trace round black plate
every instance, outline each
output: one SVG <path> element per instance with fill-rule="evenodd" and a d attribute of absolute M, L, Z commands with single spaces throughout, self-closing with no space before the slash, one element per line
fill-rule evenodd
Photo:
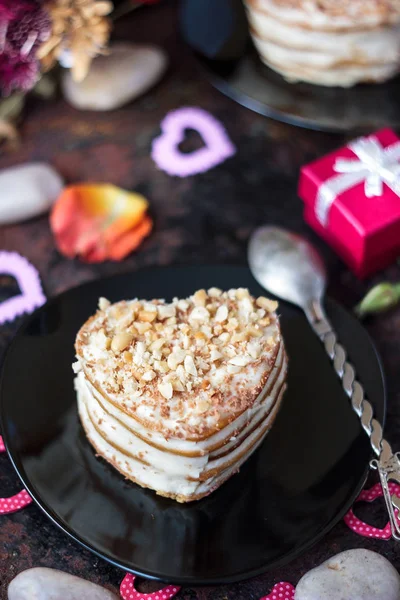
<path fill-rule="evenodd" d="M 203 0 L 202 4 L 195 0 L 182 0 L 181 17 L 181 27 L 185 39 L 195 51 L 212 84 L 229 97 L 250 109 L 274 119 L 296 125 L 313 129 L 337 132 L 346 132 L 353 130 L 370 132 L 383 127 L 400 127 L 400 76 L 382 84 L 364 84 L 348 88 L 318 86 L 304 83 L 291 84 L 274 71 L 265 66 L 259 58 L 251 42 L 245 13 L 241 0 Z"/>
<path fill-rule="evenodd" d="M 34 313 L 12 342 L 5 359 L 1 384 L 1 424 L 6 445 L 14 465 L 28 491 L 51 519 L 76 540 L 100 556 L 122 568 L 149 577 L 185 584 L 217 584 L 245 579 L 294 558 L 327 532 L 347 511 L 363 485 L 370 456 L 369 444 L 323 349 L 300 311 L 282 303 L 280 307 L 283 331 L 290 360 L 288 389 L 277 421 L 262 446 L 236 475 L 208 498 L 184 506 L 126 481 L 104 461 L 96 457 L 78 422 L 71 364 L 74 359 L 73 343 L 78 328 L 95 310 L 99 295 L 114 300 L 138 296 L 143 298 L 185 296 L 202 287 L 249 287 L 256 296 L 263 292 L 245 267 L 181 267 L 146 270 L 88 283 L 65 293 Z M 380 363 L 368 335 L 358 322 L 335 303 L 328 301 L 327 311 L 348 351 L 380 419 L 384 417 L 385 395 Z"/>

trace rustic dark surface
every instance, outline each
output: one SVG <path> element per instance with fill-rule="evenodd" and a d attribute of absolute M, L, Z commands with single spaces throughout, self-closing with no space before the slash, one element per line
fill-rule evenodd
<path fill-rule="evenodd" d="M 155 221 L 154 232 L 137 253 L 118 264 L 108 263 L 92 266 L 65 259 L 56 251 L 46 216 L 22 224 L 0 228 L 0 248 L 17 251 L 26 256 L 40 271 L 46 294 L 52 296 L 84 281 L 146 266 L 179 263 L 245 263 L 248 236 L 261 223 L 278 224 L 306 235 L 320 250 L 327 262 L 330 278 L 329 293 L 350 309 L 371 284 L 386 279 L 400 279 L 399 267 L 394 265 L 368 282 L 359 282 L 328 247 L 303 223 L 301 203 L 296 193 L 299 166 L 342 144 L 344 137 L 308 131 L 276 123 L 242 108 L 213 89 L 199 73 L 189 52 L 179 40 L 176 14 L 174 8 L 164 4 L 143 9 L 119 21 L 114 38 L 156 42 L 166 48 L 171 58 L 170 72 L 155 89 L 131 105 L 112 113 L 77 112 L 62 100 L 32 103 L 22 127 L 23 145 L 17 153 L 0 156 L 0 168 L 34 160 L 45 160 L 54 165 L 68 182 L 105 181 L 138 191 L 149 197 Z M 84 550 L 56 528 L 33 505 L 20 512 L 0 518 L 0 600 L 6 600 L 8 583 L 20 571 L 35 566 L 59 568 L 116 590 L 124 574 Z M 159 123 L 167 112 L 185 105 L 201 106 L 221 120 L 238 150 L 235 156 L 207 173 L 184 179 L 171 177 L 156 168 L 150 156 L 151 142 L 159 133 Z M 226 587 L 182 590 L 178 597 L 187 600 L 257 600 L 270 591 L 274 583 L 284 579 L 295 584 L 304 573 L 335 553 L 349 548 L 364 547 L 380 552 L 400 568 L 400 555 L 394 542 L 364 540 L 340 522 L 328 536 L 305 555 L 289 565 L 259 578 Z M 368 321 L 366 325 L 381 354 L 387 377 L 389 398 L 387 433 L 396 445 L 400 428 L 400 386 L 398 330 L 400 319 L 400 309 Z M 6 456 L 0 456 L 0 488 L 2 496 L 13 495 L 21 487 Z M 383 505 L 379 501 L 372 507 L 358 509 L 358 514 L 368 514 L 369 520 L 382 526 L 385 520 Z M 19 324 L 19 320 L 0 328 L 1 351 L 5 349 Z M 156 589 L 154 584 L 142 583 L 142 590 Z M 189 148 L 197 143 L 197 139 L 189 139 Z"/>

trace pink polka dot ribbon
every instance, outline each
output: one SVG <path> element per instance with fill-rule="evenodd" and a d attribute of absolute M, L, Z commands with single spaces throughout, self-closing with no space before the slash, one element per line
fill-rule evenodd
<path fill-rule="evenodd" d="M 345 523 L 347 524 L 349 528 L 360 536 L 387 540 L 391 538 L 391 529 L 389 521 L 383 529 L 377 528 L 362 521 L 357 517 L 356 517 L 352 508 L 344 518 Z M 363 490 L 356 501 L 356 503 L 361 501 L 372 502 L 376 499 L 383 496 L 383 492 L 380 482 L 368 490 Z M 400 494 L 400 485 L 392 483 L 388 484 L 390 493 L 398 495 Z M 396 518 L 400 521 L 398 514 L 399 510 L 395 510 Z"/>
<path fill-rule="evenodd" d="M 23 490 L 15 495 L 8 498 L 0 498 L 0 514 L 7 514 L 15 512 L 23 508 L 31 503 L 32 499 L 26 491 L 27 490 Z M 3 440 L 0 435 L 0 452 L 5 452 L 5 448 Z"/>
<path fill-rule="evenodd" d="M 127 574 L 122 581 L 120 588 L 120 594 L 123 600 L 168 600 L 176 596 L 180 589 L 180 586 L 169 585 L 156 592 L 146 593 L 138 592 L 135 588 L 135 576 L 131 574 Z"/>
<path fill-rule="evenodd" d="M 295 588 L 289 583 L 285 582 L 281 582 L 276 584 L 270 594 L 260 599 L 261 600 L 294 600 Z"/>

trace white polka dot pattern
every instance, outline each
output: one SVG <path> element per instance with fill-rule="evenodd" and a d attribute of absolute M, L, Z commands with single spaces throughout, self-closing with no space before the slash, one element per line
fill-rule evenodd
<path fill-rule="evenodd" d="M 344 518 L 345 523 L 347 524 L 349 528 L 360 536 L 387 540 L 391 538 L 391 529 L 389 521 L 383 529 L 376 528 L 362 521 L 357 517 L 355 515 L 353 510 L 351 509 Z M 375 499 L 383 496 L 383 491 L 381 485 L 378 483 L 368 490 L 363 490 L 358 498 L 356 502 L 364 501 L 369 502 L 373 502 Z M 392 483 L 389 483 L 389 490 L 391 494 L 400 495 L 400 485 Z M 396 518 L 400 521 L 397 509 L 395 510 Z"/>
<path fill-rule="evenodd" d="M 142 593 L 137 591 L 134 586 L 136 577 L 131 574 L 127 574 L 123 580 L 120 587 L 120 593 L 123 600 L 168 600 L 176 596 L 180 589 L 180 586 L 169 585 L 158 591 L 150 593 Z"/>
<path fill-rule="evenodd" d="M 276 584 L 273 589 L 269 595 L 262 598 L 259 600 L 294 600 L 295 588 L 289 583 L 285 582 L 281 582 Z"/>
<path fill-rule="evenodd" d="M 25 489 L 17 494 L 11 497 L 7 498 L 0 498 L 0 514 L 7 514 L 18 511 L 31 503 L 32 499 L 26 491 Z M 5 452 L 5 448 L 3 440 L 0 435 L 0 453 Z"/>

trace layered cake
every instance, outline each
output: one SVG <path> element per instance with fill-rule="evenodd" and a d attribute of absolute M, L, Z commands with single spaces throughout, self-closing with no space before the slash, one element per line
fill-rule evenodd
<path fill-rule="evenodd" d="M 183 502 L 199 499 L 209 494 L 229 478 L 258 447 L 273 424 L 283 397 L 287 368 L 287 359 L 276 312 L 277 303 L 264 297 L 253 298 L 246 289 L 232 289 L 225 293 L 215 287 L 208 290 L 200 290 L 187 299 L 174 299 L 170 304 L 160 300 L 145 301 L 133 300 L 111 304 L 101 297 L 98 310 L 83 326 L 77 335 L 76 348 L 77 361 L 74 366 L 79 415 L 88 439 L 97 453 L 131 481 L 154 490 L 159 494 Z"/>
<path fill-rule="evenodd" d="M 291 81 L 304 81 L 320 85 L 348 87 L 361 82 L 383 82 L 398 72 L 400 67 L 400 0 L 245 0 L 252 37 L 261 58 L 265 63 Z"/>

